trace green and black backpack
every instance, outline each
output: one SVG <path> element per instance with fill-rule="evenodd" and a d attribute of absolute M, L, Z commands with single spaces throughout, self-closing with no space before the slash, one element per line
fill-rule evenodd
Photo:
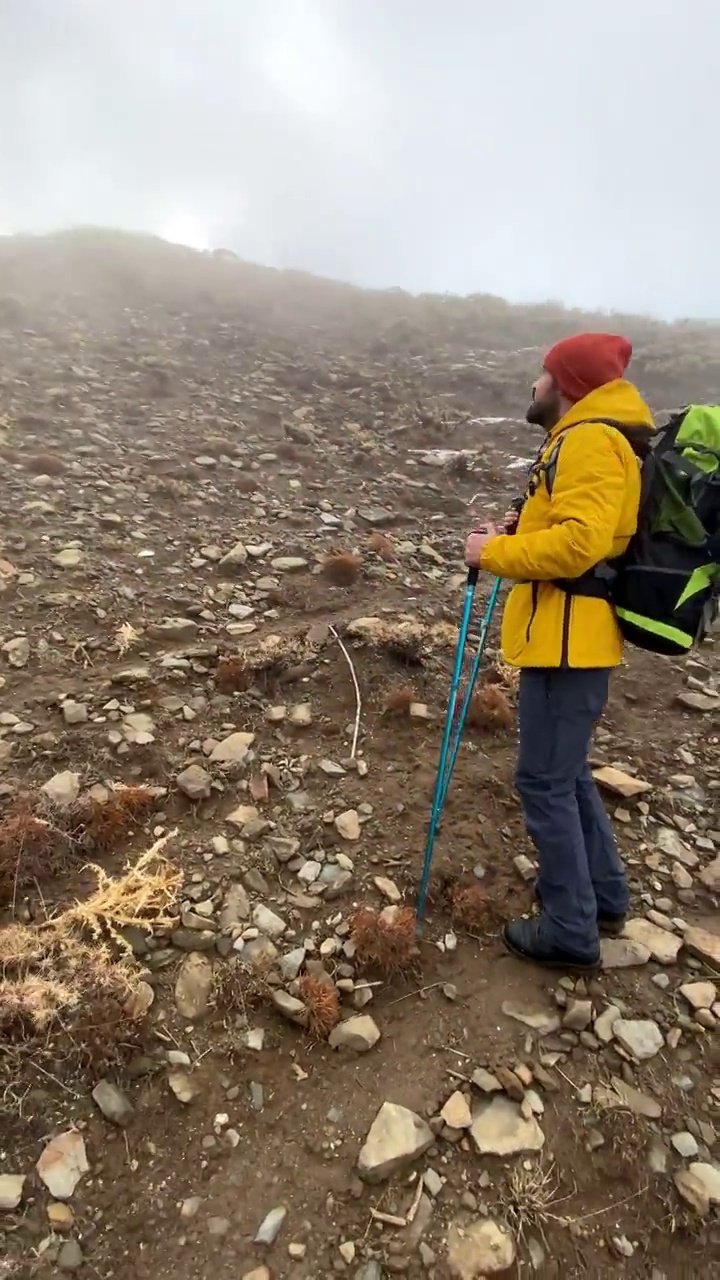
<path fill-rule="evenodd" d="M 615 421 L 607 423 L 624 433 L 640 458 L 642 485 L 637 531 L 622 558 L 603 563 L 580 578 L 556 583 L 570 594 L 604 596 L 613 604 L 621 632 L 627 641 L 645 650 L 666 655 L 686 654 L 704 635 L 717 613 L 720 596 L 720 406 L 691 405 L 672 417 L 668 423 L 649 437 Z M 544 465 L 545 483 L 551 495 L 561 439 Z"/>

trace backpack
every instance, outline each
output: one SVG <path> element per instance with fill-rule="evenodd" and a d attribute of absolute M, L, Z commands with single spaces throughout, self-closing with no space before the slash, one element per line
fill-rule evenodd
<path fill-rule="evenodd" d="M 618 422 L 599 419 L 623 433 L 634 448 L 641 464 L 641 492 L 637 531 L 622 557 L 602 563 L 577 579 L 555 583 L 570 594 L 603 596 L 613 605 L 621 633 L 632 644 L 647 651 L 670 656 L 685 654 L 704 636 L 717 614 L 720 594 L 720 406 L 691 405 L 675 415 L 649 438 Z M 562 436 L 542 466 L 547 492 L 552 495 Z"/>

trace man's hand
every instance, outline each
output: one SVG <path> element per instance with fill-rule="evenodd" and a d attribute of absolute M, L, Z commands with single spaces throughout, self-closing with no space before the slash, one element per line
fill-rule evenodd
<path fill-rule="evenodd" d="M 520 514 L 516 508 L 510 507 L 505 513 L 503 517 L 502 526 L 503 532 L 508 535 L 512 535 L 516 532 Z"/>
<path fill-rule="evenodd" d="M 479 568 L 481 555 L 487 543 L 493 538 L 497 536 L 498 531 L 494 524 L 489 524 L 472 531 L 468 536 L 465 546 L 465 563 L 470 568 Z"/>

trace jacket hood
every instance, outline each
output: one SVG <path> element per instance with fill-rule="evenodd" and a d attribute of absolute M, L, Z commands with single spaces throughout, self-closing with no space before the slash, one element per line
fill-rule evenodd
<path fill-rule="evenodd" d="M 634 385 L 625 379 L 618 379 L 602 385 L 574 404 L 550 432 L 548 440 L 553 441 L 561 432 L 574 425 L 594 419 L 613 425 L 635 429 L 622 434 L 648 438 L 655 428 L 652 412 Z"/>

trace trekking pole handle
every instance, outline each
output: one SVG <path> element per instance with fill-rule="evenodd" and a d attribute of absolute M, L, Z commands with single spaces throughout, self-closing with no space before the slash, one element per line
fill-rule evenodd
<path fill-rule="evenodd" d="M 469 567 L 467 575 L 467 583 L 468 587 L 475 587 L 478 581 L 479 575 L 479 567 Z"/>

